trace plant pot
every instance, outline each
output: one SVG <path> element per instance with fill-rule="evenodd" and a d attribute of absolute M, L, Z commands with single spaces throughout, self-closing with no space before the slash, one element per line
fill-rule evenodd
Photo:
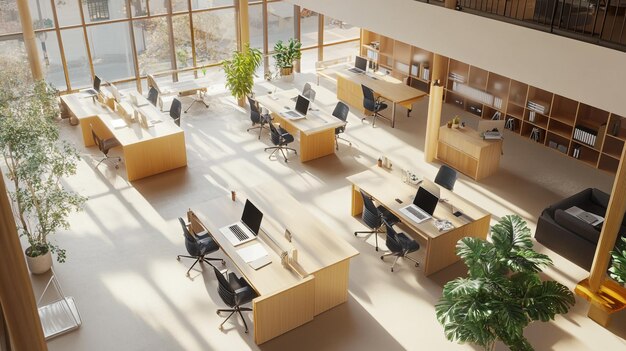
<path fill-rule="evenodd" d="M 280 69 L 281 80 L 285 82 L 293 82 L 294 80 L 293 67 L 284 67 Z"/>
<path fill-rule="evenodd" d="M 41 274 L 46 272 L 50 270 L 53 264 L 52 257 L 50 251 L 48 251 L 44 254 L 36 257 L 31 257 L 26 254 L 27 265 L 31 273 L 36 274 Z M 29 248 L 24 252 L 27 253 Z"/>
<path fill-rule="evenodd" d="M 458 124 L 452 124 L 452 128 L 457 129 L 458 129 L 460 125 Z"/>

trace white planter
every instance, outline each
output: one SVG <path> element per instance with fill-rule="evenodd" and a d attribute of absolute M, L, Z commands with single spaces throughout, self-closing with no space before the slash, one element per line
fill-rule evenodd
<path fill-rule="evenodd" d="M 50 270 L 52 266 L 53 262 L 52 261 L 52 256 L 49 250 L 46 254 L 39 256 L 35 257 L 31 257 L 27 255 L 26 256 L 27 265 L 31 273 L 36 274 L 41 274 L 46 272 Z"/>
<path fill-rule="evenodd" d="M 284 82 L 293 82 L 294 80 L 294 73 L 287 75 L 281 75 L 281 80 Z"/>

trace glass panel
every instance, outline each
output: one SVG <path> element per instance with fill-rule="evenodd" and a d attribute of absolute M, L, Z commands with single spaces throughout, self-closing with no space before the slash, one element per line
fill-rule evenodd
<path fill-rule="evenodd" d="M 189 11 L 188 10 L 188 1 L 186 0 L 171 0 L 172 2 L 172 6 L 173 12 Z"/>
<path fill-rule="evenodd" d="M 61 32 L 61 36 L 63 43 L 66 61 L 70 82 L 72 89 L 78 89 L 83 87 L 90 86 L 92 82 L 85 42 L 82 28 L 74 28 L 76 29 L 62 30 Z"/>
<path fill-rule="evenodd" d="M 54 24 L 52 9 L 50 0 L 29 0 L 30 11 L 33 23 L 33 27 L 35 30 L 53 28 Z"/>
<path fill-rule="evenodd" d="M 128 13 L 126 7 L 126 0 L 83 0 L 83 7 L 85 23 L 92 23 L 102 21 L 128 18 Z"/>
<path fill-rule="evenodd" d="M 55 5 L 57 9 L 57 15 L 59 23 L 59 26 L 64 26 L 80 24 L 81 23 L 81 19 L 79 7 L 79 0 L 65 0 L 63 1 L 55 1 Z M 39 0 L 44 1 L 46 0 Z"/>
<path fill-rule="evenodd" d="M 169 0 L 149 0 L 150 8 L 150 15 L 163 14 L 167 13 L 167 1 Z"/>
<path fill-rule="evenodd" d="M 324 43 L 329 43 L 351 39 L 355 39 L 360 37 L 360 28 L 351 25 L 339 20 L 336 20 L 325 15 L 324 20 Z"/>
<path fill-rule="evenodd" d="M 19 20 L 19 13 L 17 9 L 17 4 L 16 0 L 0 0 L 0 34 L 15 33 L 22 33 L 20 18 Z"/>
<path fill-rule="evenodd" d="M 168 32 L 167 19 L 164 17 L 158 17 L 156 18 L 133 21 L 136 48 L 137 50 L 140 73 L 141 77 L 147 74 L 171 69 L 170 44 Z"/>
<path fill-rule="evenodd" d="M 18 39 L 4 40 L 0 37 L 0 60 L 6 59 L 10 59 L 19 62 L 23 62 L 27 70 L 29 70 L 29 75 L 30 77 L 30 72 L 26 53 L 23 41 Z"/>
<path fill-rule="evenodd" d="M 300 68 L 301 72 L 315 72 L 315 64 L 318 60 L 318 50 L 319 49 L 315 48 L 313 49 L 303 50 L 301 59 Z M 324 58 L 326 59 L 326 55 Z"/>
<path fill-rule="evenodd" d="M 318 19 L 319 17 L 318 13 L 303 8 L 300 13 L 301 21 L 301 41 L 304 47 L 314 46 L 318 46 Z"/>
<path fill-rule="evenodd" d="M 192 0 L 192 9 L 194 10 L 199 9 L 203 9 L 215 7 L 228 6 L 234 6 L 234 1 L 232 0 Z"/>
<path fill-rule="evenodd" d="M 36 34 L 38 53 L 43 68 L 46 81 L 54 85 L 57 89 L 62 91 L 67 90 L 61 57 L 56 34 L 53 30 L 48 32 L 40 32 Z"/>
<path fill-rule="evenodd" d="M 95 73 L 103 79 L 109 81 L 134 77 L 134 69 L 133 56 L 130 39 L 129 23 L 113 23 L 109 24 L 87 27 L 88 36 L 94 69 Z"/>
<path fill-rule="evenodd" d="M 147 14 L 147 0 L 132 0 L 130 1 L 131 9 L 131 13 L 133 17 L 137 17 L 146 16 Z"/>
<path fill-rule="evenodd" d="M 175 51 L 177 62 L 177 68 L 183 68 L 188 67 L 193 65 L 190 28 L 189 15 L 178 15 L 172 17 Z"/>
<path fill-rule="evenodd" d="M 324 46 L 324 60 L 331 60 L 339 58 L 351 56 L 355 56 L 359 54 L 359 46 L 360 44 L 358 40 L 357 41 L 328 46 Z"/>
<path fill-rule="evenodd" d="M 194 24 L 194 36 L 196 48 L 196 57 L 198 65 L 204 65 L 221 61 L 229 57 L 233 51 L 237 49 L 236 22 L 234 7 L 222 10 L 212 11 L 193 14 Z"/>
<path fill-rule="evenodd" d="M 293 5 L 282 1 L 267 4 L 268 10 L 268 42 L 269 50 L 272 51 L 275 44 L 279 39 L 285 41 L 294 36 L 294 24 L 293 13 L 294 15 Z"/>
<path fill-rule="evenodd" d="M 262 5 L 250 5 L 249 8 L 249 15 L 250 37 L 250 41 L 251 47 L 260 49 L 261 51 L 263 48 L 264 37 L 263 24 L 263 16 Z"/>

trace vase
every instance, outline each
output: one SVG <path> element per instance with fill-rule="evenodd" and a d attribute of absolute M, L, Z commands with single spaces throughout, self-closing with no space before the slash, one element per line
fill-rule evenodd
<path fill-rule="evenodd" d="M 454 124 L 453 122 L 452 127 L 452 128 L 457 129 L 459 128 L 459 124 Z"/>
<path fill-rule="evenodd" d="M 43 255 L 37 256 L 35 257 L 31 257 L 27 255 L 26 256 L 27 265 L 31 273 L 36 274 L 41 274 L 46 272 L 50 270 L 52 266 L 53 262 L 52 261 L 52 257 L 50 251 L 48 251 Z"/>

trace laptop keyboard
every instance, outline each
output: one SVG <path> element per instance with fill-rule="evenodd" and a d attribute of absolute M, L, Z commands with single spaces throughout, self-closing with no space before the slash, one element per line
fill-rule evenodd
<path fill-rule="evenodd" d="M 286 114 L 292 117 L 297 117 L 301 116 L 298 112 L 292 111 L 287 111 Z"/>
<path fill-rule="evenodd" d="M 233 225 L 229 227 L 230 231 L 241 241 L 248 239 L 250 237 L 237 225 Z"/>
<path fill-rule="evenodd" d="M 355 73 L 361 73 L 364 71 L 360 69 L 355 67 L 351 67 L 353 68 L 349 68 L 348 71 Z"/>
<path fill-rule="evenodd" d="M 420 220 L 424 220 L 424 219 L 428 218 L 428 215 L 421 210 L 415 207 L 411 206 L 410 206 L 405 209 L 413 215 Z"/>

